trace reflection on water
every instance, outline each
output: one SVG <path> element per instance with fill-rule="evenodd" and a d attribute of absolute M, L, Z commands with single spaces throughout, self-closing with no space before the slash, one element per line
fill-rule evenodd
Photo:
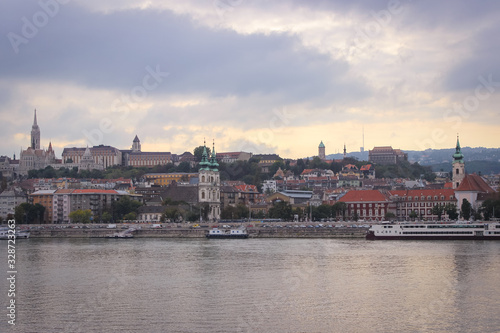
<path fill-rule="evenodd" d="M 431 242 L 403 241 L 377 241 L 329 239 L 264 239 L 230 240 L 137 239 L 125 240 L 103 239 L 30 239 L 18 242 L 17 251 L 18 271 L 16 303 L 18 307 L 17 325 L 12 331 L 27 332 L 341 332 L 497 332 L 500 322 L 497 314 L 500 307 L 500 288 L 496 282 L 500 272 L 500 242 L 451 241 Z M 3 281 L 1 295 L 6 295 L 7 282 Z M 5 259 L 0 266 L 5 273 L 7 269 Z M 2 331 L 8 326 L 2 321 Z"/>

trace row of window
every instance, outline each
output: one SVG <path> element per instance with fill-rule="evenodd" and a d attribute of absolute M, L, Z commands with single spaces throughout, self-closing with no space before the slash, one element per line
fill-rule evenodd
<path fill-rule="evenodd" d="M 428 231 L 406 231 L 402 233 L 405 234 L 427 234 L 431 235 L 438 234 L 451 234 L 456 235 L 454 234 L 466 235 L 470 235 L 474 233 L 471 231 Z"/>
<path fill-rule="evenodd" d="M 360 217 L 363 216 L 383 216 L 385 215 L 385 211 L 383 208 L 380 212 L 371 210 L 362 210 L 358 209 L 357 212 L 357 213 Z"/>
<path fill-rule="evenodd" d="M 383 208 L 387 205 L 385 204 L 374 204 L 371 203 L 367 204 L 352 204 L 353 208 L 357 208 L 359 206 L 361 208 Z"/>
<path fill-rule="evenodd" d="M 422 196 L 418 197 L 418 196 L 413 197 L 411 196 L 405 197 L 401 197 L 401 200 L 405 200 L 410 201 L 412 200 L 417 201 L 420 199 L 421 201 L 428 200 L 434 200 L 434 201 L 438 200 L 438 196 L 436 195 L 434 196 Z M 442 194 L 439 198 L 439 200 L 445 200 L 445 196 L 443 195 Z M 453 195 L 449 197 L 449 200 L 453 200 L 455 199 Z"/>
<path fill-rule="evenodd" d="M 449 224 L 447 225 L 429 225 L 428 228 L 485 228 L 485 225 L 475 225 L 471 224 L 463 225 L 457 225 Z"/>
<path fill-rule="evenodd" d="M 400 207 L 412 207 L 413 204 L 413 207 L 423 207 L 427 206 L 428 207 L 432 207 L 435 205 L 440 205 L 444 207 L 445 205 L 445 203 L 440 203 L 442 202 L 437 203 L 433 202 L 429 202 L 425 203 L 426 202 L 420 202 L 420 204 L 418 203 L 402 203 L 401 202 Z"/>

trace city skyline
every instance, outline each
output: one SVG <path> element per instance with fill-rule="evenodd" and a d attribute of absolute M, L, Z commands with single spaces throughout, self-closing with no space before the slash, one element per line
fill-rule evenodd
<path fill-rule="evenodd" d="M 0 16 L 3 21 L 0 58 L 4 64 L 0 69 L 0 118 L 3 125 L 0 155 L 13 156 L 30 145 L 29 129 L 36 109 L 41 133 L 41 147 L 47 148 L 50 141 L 58 157 L 65 147 L 82 147 L 103 144 L 127 150 L 136 134 L 140 137 L 143 151 L 166 151 L 182 153 L 202 144 L 204 138 L 215 138 L 219 151 L 247 151 L 255 153 L 276 153 L 283 157 L 297 158 L 315 155 L 320 141 L 326 145 L 326 155 L 341 152 L 345 142 L 349 151 L 359 151 L 364 142 L 365 150 L 388 145 L 405 150 L 453 148 L 457 132 L 465 146 L 499 147 L 498 136 L 491 135 L 500 131 L 500 116 L 497 110 L 500 89 L 499 52 L 495 37 L 500 30 L 497 20 L 500 5 L 494 2 L 473 3 L 445 1 L 438 4 L 422 1 L 362 1 L 313 4 L 299 1 L 277 1 L 270 4 L 258 1 L 160 2 L 132 1 L 116 2 L 46 0 L 7 3 Z"/>

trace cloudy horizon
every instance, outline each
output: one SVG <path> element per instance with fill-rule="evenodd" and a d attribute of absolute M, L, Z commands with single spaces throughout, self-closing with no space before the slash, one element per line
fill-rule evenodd
<path fill-rule="evenodd" d="M 47 147 L 50 140 L 58 158 L 65 147 L 105 144 L 128 150 L 136 134 L 140 138 L 143 151 L 168 151 L 179 154 L 214 139 L 217 151 L 249 151 L 255 153 L 276 153 L 285 158 L 298 158 L 316 155 L 319 142 L 324 141 L 327 155 L 341 152 L 345 142 L 348 151 L 358 151 L 364 142 L 365 151 L 376 146 L 391 146 L 405 150 L 454 148 L 457 132 L 462 146 L 499 148 L 500 116 L 497 107 L 500 100 L 499 31 L 500 2 L 441 1 L 437 3 L 423 0 L 379 1 L 314 1 L 282 0 L 269 3 L 261 0 L 153 1 L 132 0 L 122 1 L 45 0 L 20 2 L 9 0 L 0 4 L 0 60 L 0 119 L 3 126 L 0 155 L 13 156 L 29 145 L 34 108 L 40 125 L 42 146 Z"/>

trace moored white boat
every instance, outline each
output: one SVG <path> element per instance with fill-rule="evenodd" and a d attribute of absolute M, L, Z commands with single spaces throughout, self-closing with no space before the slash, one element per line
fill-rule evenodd
<path fill-rule="evenodd" d="M 14 230 L 7 227 L 1 227 L 0 230 L 0 239 L 13 239 L 11 238 L 13 237 L 9 238 L 9 234 L 12 235 L 14 234 L 15 235 L 15 239 L 24 238 L 26 239 L 29 238 L 30 234 L 29 230 L 22 230 L 17 228 L 15 229 L 15 233 L 12 231 L 8 231 L 10 230 Z"/>
<path fill-rule="evenodd" d="M 218 239 L 227 238 L 248 238 L 248 234 L 246 228 L 242 227 L 235 229 L 224 229 L 214 228 L 207 233 L 206 237 L 209 238 L 220 238 Z"/>
<path fill-rule="evenodd" d="M 406 239 L 411 240 L 500 240 L 500 223 L 487 223 L 479 222 L 477 223 L 434 224 L 426 224 L 422 223 L 416 224 L 408 224 L 404 223 L 396 224 L 381 224 L 373 225 L 368 231 L 365 239 L 374 240 L 402 240 Z"/>

